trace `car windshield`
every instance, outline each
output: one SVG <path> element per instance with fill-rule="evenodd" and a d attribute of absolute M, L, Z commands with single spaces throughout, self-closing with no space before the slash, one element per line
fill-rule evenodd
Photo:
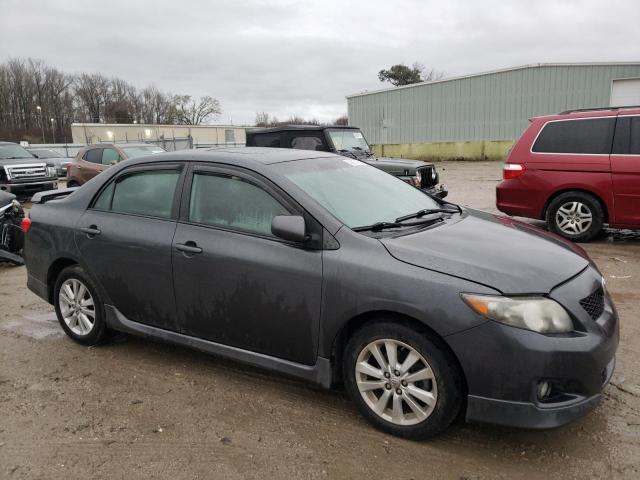
<path fill-rule="evenodd" d="M 128 158 L 133 158 L 141 156 L 162 153 L 166 151 L 162 148 L 155 145 L 149 145 L 147 146 L 123 147 L 124 152 L 126 153 Z"/>
<path fill-rule="evenodd" d="M 0 145 L 0 160 L 7 159 L 34 159 L 33 155 L 24 148 L 18 145 L 12 144 L 8 145 Z"/>
<path fill-rule="evenodd" d="M 338 129 L 334 130 L 328 130 L 328 134 L 336 150 L 359 151 L 370 152 L 370 148 L 362 133 L 358 130 L 350 129 Z"/>
<path fill-rule="evenodd" d="M 63 156 L 57 152 L 47 149 L 30 149 L 29 151 L 34 154 L 38 156 L 38 158 L 48 159 L 49 158 L 63 158 Z"/>
<path fill-rule="evenodd" d="M 353 228 L 370 225 L 379 222 L 393 222 L 399 217 L 424 209 L 435 209 L 441 207 L 433 199 L 414 187 L 391 175 L 358 160 L 340 157 L 326 157 L 288 162 L 275 165 L 277 170 L 315 200 L 339 220 L 349 227 Z"/>

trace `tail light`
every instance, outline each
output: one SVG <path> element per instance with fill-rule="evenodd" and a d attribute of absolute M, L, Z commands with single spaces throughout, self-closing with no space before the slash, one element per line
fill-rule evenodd
<path fill-rule="evenodd" d="M 524 164 L 516 163 L 505 163 L 503 167 L 503 179 L 511 179 L 516 178 L 520 176 L 525 172 L 526 168 Z"/>
<path fill-rule="evenodd" d="M 32 222 L 30 218 L 28 217 L 24 217 L 21 222 L 21 228 L 24 234 L 28 233 L 29 230 L 32 224 Z"/>

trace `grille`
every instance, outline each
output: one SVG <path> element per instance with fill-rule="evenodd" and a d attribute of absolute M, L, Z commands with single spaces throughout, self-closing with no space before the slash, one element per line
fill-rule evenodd
<path fill-rule="evenodd" d="M 47 172 L 46 171 L 46 164 L 28 164 L 26 165 L 18 165 L 6 166 L 4 167 L 7 174 L 8 180 L 17 180 L 41 177 L 45 177 Z"/>
<path fill-rule="evenodd" d="M 423 167 L 419 169 L 421 176 L 421 188 L 428 188 L 433 186 L 437 184 L 438 177 L 435 173 L 435 168 L 430 166 L 426 166 L 428 167 Z"/>
<path fill-rule="evenodd" d="M 598 289 L 588 296 L 584 298 L 579 301 L 580 304 L 593 320 L 597 320 L 602 314 L 604 310 L 604 292 L 602 288 L 598 288 Z"/>

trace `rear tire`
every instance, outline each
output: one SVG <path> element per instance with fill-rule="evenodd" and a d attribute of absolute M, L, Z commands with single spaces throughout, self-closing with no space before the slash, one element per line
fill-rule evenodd
<path fill-rule="evenodd" d="M 601 232 L 605 217 L 604 210 L 599 200 L 592 195 L 585 192 L 573 191 L 558 195 L 548 206 L 546 219 L 549 230 L 574 242 L 589 242 Z"/>
<path fill-rule="evenodd" d="M 440 339 L 432 338 L 408 325 L 394 321 L 381 320 L 365 325 L 352 336 L 346 346 L 343 365 L 343 375 L 346 389 L 362 414 L 368 421 L 381 430 L 400 437 L 419 440 L 433 437 L 447 428 L 460 412 L 463 398 L 462 376 L 457 364 Z"/>
<path fill-rule="evenodd" d="M 54 303 L 56 314 L 60 324 L 67 335 L 75 341 L 83 345 L 91 346 L 104 342 L 109 336 L 110 332 L 106 326 L 104 309 L 104 305 L 93 282 L 79 265 L 74 265 L 63 269 L 56 281 L 54 289 Z"/>

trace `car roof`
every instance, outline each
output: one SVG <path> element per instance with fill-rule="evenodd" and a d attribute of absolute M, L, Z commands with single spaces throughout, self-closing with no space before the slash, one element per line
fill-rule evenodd
<path fill-rule="evenodd" d="M 326 152 L 281 148 L 259 147 L 228 147 L 226 148 L 209 148 L 175 151 L 140 157 L 132 160 L 137 164 L 142 163 L 155 163 L 161 161 L 189 161 L 219 163 L 239 166 L 258 165 L 267 165 L 286 162 L 318 158 L 337 157 L 337 155 Z"/>
<path fill-rule="evenodd" d="M 532 118 L 532 120 L 551 120 L 577 118 L 587 118 L 608 117 L 620 115 L 635 115 L 640 114 L 640 106 L 622 106 L 614 107 L 602 107 L 584 108 L 567 110 L 554 114 L 537 116 Z"/>
<path fill-rule="evenodd" d="M 255 134 L 272 133 L 286 131 L 322 131 L 328 129 L 342 129 L 359 130 L 359 127 L 351 126 L 327 125 L 284 125 L 280 126 L 267 128 L 261 128 L 247 129 L 247 133 Z"/>
<path fill-rule="evenodd" d="M 154 146 L 158 146 L 154 143 L 136 142 L 119 143 L 107 142 L 98 143 L 89 145 L 84 148 L 94 148 L 117 147 L 121 147 L 119 148 L 128 147 Z"/>
<path fill-rule="evenodd" d="M 18 145 L 18 144 L 14 142 L 0 141 L 0 145 Z"/>

